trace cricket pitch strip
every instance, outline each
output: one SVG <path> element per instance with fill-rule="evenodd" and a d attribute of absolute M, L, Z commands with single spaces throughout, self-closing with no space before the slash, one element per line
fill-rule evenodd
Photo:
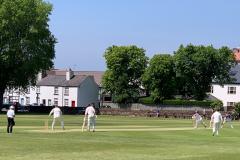
<path fill-rule="evenodd" d="M 126 131 L 177 131 L 192 130 L 196 130 L 192 127 L 187 127 L 169 128 L 161 128 L 151 127 L 153 128 L 146 126 L 145 129 L 142 125 L 142 128 L 138 128 L 131 126 L 124 126 L 125 128 L 121 127 L 123 126 L 117 126 L 119 127 L 111 128 L 104 128 L 102 127 L 96 128 L 96 132 L 116 132 L 121 131 L 119 132 Z M 77 128 L 78 127 L 73 128 L 73 127 L 66 128 L 65 130 L 61 130 L 61 128 L 58 128 L 52 131 L 49 127 L 49 129 L 45 129 L 41 127 L 32 127 L 30 128 L 26 127 L 27 130 L 24 130 L 28 132 L 43 133 L 56 133 L 73 132 L 82 132 L 82 131 L 81 127 Z M 202 129 L 205 129 L 203 128 L 198 128 L 197 130 Z M 85 128 L 84 132 L 87 132 Z"/>

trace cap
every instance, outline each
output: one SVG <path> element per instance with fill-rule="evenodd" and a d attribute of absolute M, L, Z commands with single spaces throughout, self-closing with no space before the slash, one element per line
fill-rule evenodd
<path fill-rule="evenodd" d="M 10 106 L 10 109 L 14 109 L 14 106 Z"/>

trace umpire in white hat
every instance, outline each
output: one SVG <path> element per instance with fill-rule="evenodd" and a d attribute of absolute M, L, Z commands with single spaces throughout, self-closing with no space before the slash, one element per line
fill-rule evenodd
<path fill-rule="evenodd" d="M 10 106 L 9 110 L 7 112 L 7 119 L 8 123 L 7 128 L 7 133 L 12 133 L 13 129 L 13 127 L 15 124 L 14 118 L 15 116 L 14 106 Z"/>

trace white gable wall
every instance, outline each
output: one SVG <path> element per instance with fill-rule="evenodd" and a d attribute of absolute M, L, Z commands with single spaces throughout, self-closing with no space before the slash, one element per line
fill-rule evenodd
<path fill-rule="evenodd" d="M 75 101 L 75 108 L 77 105 L 77 98 L 78 88 L 76 87 L 69 87 L 69 95 L 64 95 L 65 87 L 58 87 L 58 94 L 54 94 L 54 86 L 40 86 L 40 102 L 42 105 L 44 98 L 46 102 L 46 105 L 48 105 L 48 100 L 51 100 L 52 106 L 54 103 L 54 99 L 57 98 L 58 102 L 58 106 L 65 106 L 64 101 L 64 99 L 68 99 L 68 106 L 71 106 L 71 102 L 74 101 Z"/>
<path fill-rule="evenodd" d="M 216 84 L 212 84 L 213 89 L 213 93 L 209 93 L 212 95 L 217 98 L 223 102 L 223 106 L 227 106 L 227 102 L 233 102 L 235 103 L 240 102 L 240 85 L 236 84 L 230 84 L 222 86 Z M 229 94 L 228 91 L 228 87 L 236 87 L 236 94 Z"/>

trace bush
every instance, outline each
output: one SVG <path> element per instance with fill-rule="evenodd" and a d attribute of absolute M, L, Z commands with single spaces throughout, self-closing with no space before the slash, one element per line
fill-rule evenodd
<path fill-rule="evenodd" d="M 210 105 L 210 107 L 214 110 L 220 110 L 218 111 L 223 110 L 223 105 L 222 101 L 213 101 Z"/>
<path fill-rule="evenodd" d="M 239 115 L 240 117 L 240 102 L 236 103 L 234 106 L 234 110 L 235 118 L 238 119 L 240 118 Z"/>
<path fill-rule="evenodd" d="M 154 104 L 153 101 L 154 100 L 150 97 L 144 97 L 139 99 L 139 103 L 148 104 Z"/>
<path fill-rule="evenodd" d="M 240 102 L 239 102 L 234 105 L 235 111 L 235 112 L 240 113 Z"/>

